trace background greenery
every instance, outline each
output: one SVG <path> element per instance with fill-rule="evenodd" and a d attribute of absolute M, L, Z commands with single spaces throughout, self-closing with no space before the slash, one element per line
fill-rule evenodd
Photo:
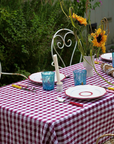
<path fill-rule="evenodd" d="M 33 1 L 25 0 L 27 1 L 19 0 L 0 0 L 0 61 L 2 65 L 2 71 L 5 72 L 13 72 L 25 74 L 27 77 L 32 73 L 45 70 L 54 70 L 54 69 L 51 65 L 52 60 L 51 55 L 51 42 L 53 34 L 59 29 L 64 27 L 72 29 L 72 27 L 70 23 L 66 18 L 64 14 L 61 10 L 60 4 L 58 0 L 57 1 L 53 0 L 31 0 Z M 85 0 L 81 0 L 83 1 L 79 3 L 75 2 L 77 1 L 71 2 L 71 0 L 68 0 L 64 2 L 64 8 L 68 13 L 68 9 L 72 4 L 75 8 L 77 15 L 78 13 L 83 16 L 85 11 Z M 14 76 L 2 75 L 0 82 L 0 86 L 3 86 L 5 84 L 9 84 L 23 79 L 23 77 L 19 76 Z M 77 52 L 79 53 L 78 49 L 74 56 L 73 63 L 77 63 L 79 60 L 79 55 L 81 54 L 76 54 Z M 65 51 L 61 54 L 66 57 L 64 58 L 67 60 L 67 64 L 70 61 L 66 59 L 69 55 L 69 51 Z M 69 50 L 72 51 L 72 49 Z"/>

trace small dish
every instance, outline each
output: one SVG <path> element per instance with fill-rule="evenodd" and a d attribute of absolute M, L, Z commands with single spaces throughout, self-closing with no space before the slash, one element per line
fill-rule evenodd
<path fill-rule="evenodd" d="M 80 86 L 76 86 L 68 88 L 65 92 L 66 95 L 73 98 L 82 99 L 90 99 L 97 98 L 102 96 L 106 93 L 106 89 L 98 86 L 88 85 L 78 85 Z"/>
<path fill-rule="evenodd" d="M 30 75 L 28 76 L 30 77 L 28 77 L 30 81 L 37 83 L 42 83 L 41 72 L 36 72 L 38 73 L 34 73 Z M 61 73 L 60 73 L 60 79 L 61 81 L 67 77 L 63 74 Z M 55 75 L 55 82 L 57 82 L 56 72 Z"/>

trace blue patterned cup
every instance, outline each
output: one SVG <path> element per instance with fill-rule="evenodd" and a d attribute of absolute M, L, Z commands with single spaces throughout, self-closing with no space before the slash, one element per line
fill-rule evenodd
<path fill-rule="evenodd" d="M 78 69 L 73 71 L 74 83 L 75 87 L 77 85 L 85 85 L 86 83 L 86 81 L 87 71 L 82 69 Z"/>
<path fill-rule="evenodd" d="M 43 89 L 46 90 L 53 90 L 54 88 L 55 76 L 55 72 L 49 71 L 45 71 L 47 72 L 43 72 L 41 73 L 42 79 Z"/>

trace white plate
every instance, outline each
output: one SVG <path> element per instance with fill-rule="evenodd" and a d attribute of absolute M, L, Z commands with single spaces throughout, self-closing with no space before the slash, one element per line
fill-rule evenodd
<path fill-rule="evenodd" d="M 38 73 L 34 73 L 32 74 L 28 77 L 30 81 L 31 80 L 32 82 L 41 83 L 42 83 L 41 72 L 36 72 Z M 66 76 L 64 74 L 60 73 L 60 80 L 66 79 L 65 78 Z M 56 73 L 55 74 L 55 82 L 57 82 Z"/>
<path fill-rule="evenodd" d="M 91 99 L 103 96 L 106 92 L 106 89 L 98 86 L 88 85 L 78 85 L 80 86 L 76 86 L 68 88 L 65 92 L 67 96 L 74 98 L 81 99 Z"/>
<path fill-rule="evenodd" d="M 112 61 L 112 53 L 107 53 L 103 54 L 100 56 L 102 59 Z"/>

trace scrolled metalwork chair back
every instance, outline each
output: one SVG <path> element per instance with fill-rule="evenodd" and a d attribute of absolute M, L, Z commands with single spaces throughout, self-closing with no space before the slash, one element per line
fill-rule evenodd
<path fill-rule="evenodd" d="M 73 64 L 72 63 L 75 51 L 76 51 L 77 46 L 77 42 L 75 38 L 74 32 L 73 31 L 69 29 L 64 28 L 59 30 L 54 34 L 54 35 L 52 39 L 51 46 L 51 52 L 52 58 L 53 60 L 53 55 L 56 53 L 58 57 L 58 58 L 60 61 L 62 66 L 59 66 L 59 68 L 66 67 L 66 65 L 61 55 L 63 54 L 65 58 L 65 56 L 68 51 L 68 55 L 70 56 L 70 61 L 69 66 Z M 80 56 L 80 57 L 79 60 L 80 58 L 79 62 L 81 62 L 82 56 Z M 54 66 L 54 64 L 52 61 L 52 66 Z M 79 57 L 79 54 L 76 56 Z M 72 51 L 70 50 L 73 49 Z M 66 58 L 68 61 L 67 57 Z M 63 50 L 64 49 L 66 50 Z"/>

